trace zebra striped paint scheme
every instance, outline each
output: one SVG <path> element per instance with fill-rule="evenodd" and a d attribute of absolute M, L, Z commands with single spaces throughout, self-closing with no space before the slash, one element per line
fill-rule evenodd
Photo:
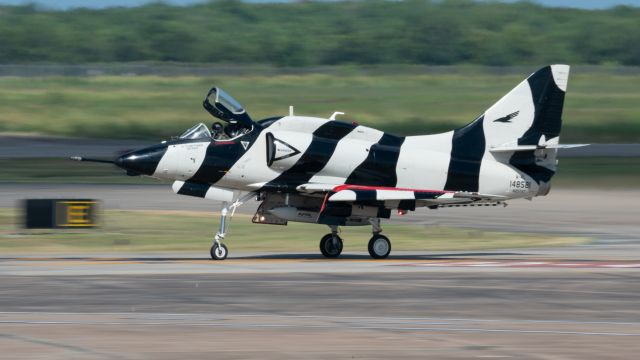
<path fill-rule="evenodd" d="M 263 126 L 257 122 L 251 132 L 233 140 L 201 142 L 185 144 L 167 142 L 167 150 L 159 160 L 154 176 L 178 180 L 176 193 L 207 198 L 209 187 L 231 191 L 281 192 L 308 195 L 315 193 L 330 194 L 330 202 L 356 202 L 366 200 L 403 202 L 427 198 L 454 203 L 459 200 L 449 194 L 459 193 L 489 194 L 500 199 L 526 198 L 546 194 L 556 167 L 556 146 L 540 147 L 549 138 L 557 144 L 561 126 L 561 116 L 569 71 L 568 65 L 552 65 L 541 69 L 519 84 L 469 125 L 441 134 L 399 137 L 360 125 L 313 117 L 287 116 L 274 120 Z M 304 191 L 300 189 L 330 189 L 343 184 L 376 187 L 372 190 L 350 188 L 339 191 Z M 274 161 L 267 160 L 269 150 L 292 156 L 276 156 Z M 493 149 L 508 149 L 504 151 L 490 151 Z"/>

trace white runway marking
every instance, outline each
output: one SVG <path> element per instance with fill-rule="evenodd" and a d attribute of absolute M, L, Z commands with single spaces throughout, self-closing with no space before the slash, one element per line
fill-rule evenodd
<path fill-rule="evenodd" d="M 369 320 L 392 321 L 435 321 L 458 322 L 498 322 L 521 323 L 548 323 L 577 325 L 581 324 L 618 325 L 625 325 L 640 326 L 640 322 L 597 321 L 586 321 L 561 319 L 547 320 L 523 319 L 468 318 L 430 317 L 398 317 L 382 316 L 378 317 L 368 316 L 343 316 L 321 315 L 308 315 L 282 314 L 278 315 L 270 314 L 235 314 L 231 315 L 223 314 L 201 313 L 167 313 L 145 312 L 41 312 L 19 311 L 0 311 L 0 316 L 5 315 L 60 316 L 80 316 L 84 315 L 107 316 L 120 316 L 134 318 L 138 317 L 143 318 L 152 318 L 163 317 L 178 318 L 221 319 L 226 319 L 231 317 L 244 318 L 270 317 L 274 318 L 291 319 L 330 319 Z"/>
<path fill-rule="evenodd" d="M 405 266 L 428 267 L 504 267 L 521 268 L 531 267 L 570 268 L 640 268 L 640 263 L 616 263 L 605 261 L 564 262 L 550 261 L 516 261 L 506 260 L 504 261 L 490 261 L 486 262 L 468 261 L 425 262 L 400 264 L 393 264 L 390 266 Z"/>
<path fill-rule="evenodd" d="M 251 328 L 290 328 L 372 330 L 422 331 L 441 332 L 514 333 L 519 334 L 574 335 L 583 336 L 640 336 L 640 323 L 625 322 L 555 320 L 449 318 L 411 317 L 368 317 L 346 316 L 242 314 L 238 315 L 147 313 L 83 313 L 61 312 L 0 312 L 0 324 L 9 325 L 44 326 L 51 325 L 72 326 L 76 325 L 93 326 L 177 326 L 200 327 Z M 38 320 L 49 316 L 52 320 Z M 622 332 L 620 326 L 626 327 Z M 587 326 L 591 328 L 583 330 Z M 606 326 L 606 329 L 598 329 Z"/>

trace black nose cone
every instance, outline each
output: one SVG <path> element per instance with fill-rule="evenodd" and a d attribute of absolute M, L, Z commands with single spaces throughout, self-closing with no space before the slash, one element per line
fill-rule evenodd
<path fill-rule="evenodd" d="M 150 176 L 154 174 L 160 161 L 166 152 L 166 146 L 161 144 L 127 153 L 114 160 L 116 165 L 126 170 L 128 174 L 135 175 L 148 175 Z"/>

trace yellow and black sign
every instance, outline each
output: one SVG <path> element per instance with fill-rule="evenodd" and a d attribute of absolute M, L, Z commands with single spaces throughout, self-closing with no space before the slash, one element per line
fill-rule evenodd
<path fill-rule="evenodd" d="M 29 199 L 25 201 L 25 228 L 89 228 L 98 226 L 98 220 L 99 201 L 90 199 Z"/>
<path fill-rule="evenodd" d="M 56 201 L 56 227 L 60 228 L 69 227 L 92 227 L 96 226 L 95 219 L 95 213 L 96 201 L 86 200 L 65 200 L 63 201 Z"/>

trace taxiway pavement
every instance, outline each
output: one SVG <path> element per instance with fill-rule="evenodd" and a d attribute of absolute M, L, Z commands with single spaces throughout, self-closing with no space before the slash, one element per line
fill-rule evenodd
<path fill-rule="evenodd" d="M 544 261 L 502 260 L 500 255 L 453 254 L 435 259 L 406 258 L 402 260 L 377 261 L 360 258 L 331 261 L 308 255 L 276 258 L 248 256 L 217 263 L 199 258 L 14 258 L 1 260 L 2 292 L 0 299 L 0 349 L 12 358 L 83 359 L 248 359 L 387 359 L 406 358 L 467 359 L 480 358 L 535 359 L 635 359 L 640 348 L 640 268 L 600 266 L 631 264 L 627 262 Z M 33 274 L 11 275 L 9 269 L 35 269 Z"/>
<path fill-rule="evenodd" d="M 16 359 L 247 359 L 394 359 L 399 358 L 470 359 L 477 358 L 538 359 L 633 359 L 640 351 L 640 258 L 638 190 L 568 190 L 558 189 L 546 198 L 516 202 L 505 208 L 459 208 L 420 212 L 395 220 L 511 231 L 552 232 L 593 236 L 594 243 L 566 248 L 460 252 L 404 253 L 394 252 L 389 260 L 373 261 L 364 253 L 347 254 L 339 259 L 325 259 L 317 254 L 232 253 L 223 263 L 206 260 L 206 253 L 160 255 L 138 254 L 69 255 L 43 256 L 36 254 L 0 255 L 0 354 Z M 22 197 L 72 196 L 102 198 L 106 208 L 137 209 L 218 210 L 217 204 L 173 195 L 169 186 L 76 186 L 1 185 L 0 207 L 11 207 Z"/>

